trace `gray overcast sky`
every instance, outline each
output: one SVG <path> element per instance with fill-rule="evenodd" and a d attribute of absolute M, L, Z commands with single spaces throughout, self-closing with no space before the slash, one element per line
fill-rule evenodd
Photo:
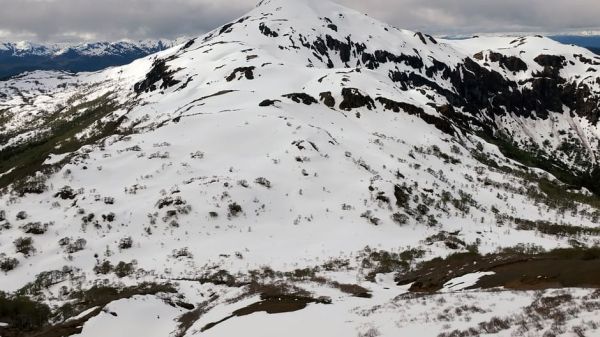
<path fill-rule="evenodd" d="M 162 38 L 199 35 L 244 14 L 256 4 L 259 0 L 0 0 L 0 40 L 66 41 L 71 40 L 104 40 Z M 551 32 L 600 30 L 600 1 L 596 0 L 367 0 L 337 0 L 341 3 L 401 28 L 424 31 L 433 34 L 466 34 L 492 32 Z"/>

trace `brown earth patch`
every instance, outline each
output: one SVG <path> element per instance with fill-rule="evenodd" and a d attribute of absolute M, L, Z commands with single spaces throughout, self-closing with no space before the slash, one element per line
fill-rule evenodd
<path fill-rule="evenodd" d="M 444 259 L 438 258 L 422 263 L 416 268 L 406 273 L 397 275 L 396 280 L 399 285 L 412 284 L 409 291 L 416 292 L 434 292 L 440 290 L 446 282 L 457 277 L 476 272 L 492 271 L 496 274 L 482 277 L 473 288 L 486 288 L 504 287 L 517 290 L 530 290 L 567 287 L 600 288 L 600 248 L 594 248 L 586 249 L 575 248 L 571 249 L 559 249 L 548 252 L 538 253 L 519 253 L 515 251 L 484 255 L 473 253 L 454 254 Z"/>
<path fill-rule="evenodd" d="M 260 312 L 265 312 L 269 314 L 275 314 L 293 312 L 305 309 L 310 303 L 327 304 L 331 304 L 330 300 L 326 298 L 314 298 L 309 296 L 293 295 L 279 295 L 261 294 L 261 301 L 256 302 L 238 310 L 234 311 L 231 315 L 226 317 L 219 321 L 210 323 L 204 326 L 201 330 L 203 332 L 208 330 L 232 318 L 245 316 Z"/>
<path fill-rule="evenodd" d="M 489 269 L 497 274 L 482 277 L 473 288 L 486 288 L 503 287 L 518 290 L 529 290 L 567 287 L 568 288 L 575 287 L 596 288 L 600 287 L 600 259 L 591 260 L 569 259 L 544 259 L 524 261 L 496 267 Z"/>

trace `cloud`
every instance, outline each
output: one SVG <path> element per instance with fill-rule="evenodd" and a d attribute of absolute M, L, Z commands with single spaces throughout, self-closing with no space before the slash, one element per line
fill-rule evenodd
<path fill-rule="evenodd" d="M 35 35 L 39 40 L 65 40 L 82 38 L 111 40 L 116 39 L 172 38 L 184 35 L 197 35 L 212 29 L 236 17 L 240 16 L 254 5 L 247 0 L 212 1 L 208 0 L 0 0 L 0 30 L 11 32 L 14 37 Z"/>
<path fill-rule="evenodd" d="M 25 39 L 61 41 L 68 40 L 104 40 L 159 38 L 170 38 L 199 35 L 242 15 L 253 7 L 257 1 L 253 0 L 0 0 L 0 39 Z M 401 28 L 423 31 L 434 34 L 463 34 L 493 32 L 544 32 L 600 30 L 600 3 L 596 0 L 376 0 L 337 0 L 342 3 Z"/>
<path fill-rule="evenodd" d="M 502 32 L 550 32 L 596 30 L 600 27 L 600 2 L 594 0 L 461 0 L 341 0 L 345 3 L 399 27 L 439 34 Z"/>

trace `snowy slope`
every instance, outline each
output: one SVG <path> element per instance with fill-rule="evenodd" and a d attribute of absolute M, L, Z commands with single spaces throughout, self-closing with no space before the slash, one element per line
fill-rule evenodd
<path fill-rule="evenodd" d="M 414 248 L 422 252 L 407 265 L 467 250 L 490 254 L 504 248 L 535 245 L 545 249 L 599 244 L 596 229 L 599 215 L 590 192 L 597 186 L 586 177 L 595 173 L 599 148 L 597 99 L 600 93 L 598 57 L 583 49 L 562 45 L 545 38 L 482 38 L 459 41 L 438 40 L 423 34 L 393 28 L 354 11 L 326 1 L 264 0 L 249 14 L 206 35 L 122 67 L 76 75 L 38 71 L 0 84 L 1 147 L 0 252 L 4 261 L 19 261 L 0 278 L 0 291 L 15 292 L 32 282 L 46 284 L 41 291 L 28 291 L 35 298 L 57 307 L 73 300 L 73 292 L 98 285 L 135 286 L 143 282 L 178 282 L 177 290 L 185 300 L 198 305 L 203 315 L 185 330 L 174 321 L 172 328 L 188 336 L 261 298 L 225 275 L 246 281 L 262 270 L 261 282 L 286 282 L 282 273 L 321 266 L 319 277 L 294 285 L 333 299 L 333 305 L 314 300 L 301 315 L 281 314 L 283 327 L 303 319 L 319 320 L 335 311 L 328 335 L 414 333 L 428 318 L 416 313 L 414 320 L 391 323 L 390 316 L 399 317 L 406 289 L 393 284 L 394 272 L 403 272 L 399 266 L 368 276 L 375 268 L 364 261 L 372 250 L 400 253 Z M 81 336 L 95 336 L 114 316 L 109 311 L 143 307 L 171 321 L 184 309 L 160 305 L 154 300 L 128 297 L 111 304 L 84 326 Z M 500 132 L 515 143 L 511 145 L 546 159 L 551 155 L 566 166 L 547 172 L 533 160 L 530 169 L 507 155 Z M 474 293 L 475 301 L 502 301 L 502 316 L 532 304 L 533 293 Z M 214 335 L 230 335 L 234 332 L 264 325 L 265 313 L 233 318 L 205 332 Z M 539 222 L 579 228 L 580 235 L 556 235 L 522 225 Z M 555 201 L 542 184 L 555 185 L 577 196 L 576 202 Z M 356 284 L 371 291 L 372 298 L 357 298 L 337 289 L 342 284 Z M 466 324 L 432 326 L 427 335 L 471 327 Z M 126 331 L 141 318 L 134 315 L 119 317 L 119 331 Z M 489 306 L 479 312 L 478 323 L 491 319 L 497 310 Z M 584 150 L 574 154 L 564 143 L 575 139 Z M 546 91 L 563 93 L 556 102 L 544 102 Z M 438 295 L 459 306 L 461 293 Z M 588 301 L 586 290 L 575 291 L 575 301 Z M 569 170 L 569 188 L 555 180 Z M 55 271 L 49 283 L 40 280 L 40 272 Z M 413 300 L 416 312 L 425 311 Z M 309 332 L 298 327 L 298 335 Z"/>

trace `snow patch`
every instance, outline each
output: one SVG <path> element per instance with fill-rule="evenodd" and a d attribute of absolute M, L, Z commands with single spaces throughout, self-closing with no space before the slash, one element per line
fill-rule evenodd
<path fill-rule="evenodd" d="M 485 276 L 494 275 L 496 272 L 477 272 L 475 273 L 467 274 L 453 279 L 445 283 L 440 292 L 450 292 L 463 290 L 473 286 L 479 281 L 479 279 Z"/>

